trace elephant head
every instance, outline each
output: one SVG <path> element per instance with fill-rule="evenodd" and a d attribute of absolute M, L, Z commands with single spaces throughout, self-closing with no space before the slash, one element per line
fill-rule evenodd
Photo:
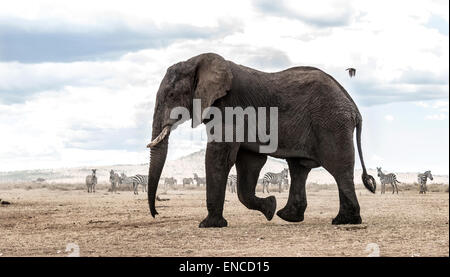
<path fill-rule="evenodd" d="M 181 62 L 169 67 L 161 83 L 157 93 L 153 118 L 152 133 L 152 142 L 147 145 L 150 149 L 150 159 L 148 185 L 148 198 L 150 211 L 153 217 L 158 214 L 155 208 L 155 199 L 158 184 L 167 154 L 168 146 L 168 140 L 171 129 L 176 124 L 180 123 L 178 119 L 171 118 L 171 112 L 174 108 L 181 107 L 189 110 L 189 118 L 193 119 L 193 128 L 202 121 L 193 110 L 193 100 L 198 98 L 201 102 L 201 114 L 218 99 L 226 95 L 231 88 L 232 74 L 228 62 L 218 55 L 210 53 L 206 53 L 192 58 L 184 62 Z"/>

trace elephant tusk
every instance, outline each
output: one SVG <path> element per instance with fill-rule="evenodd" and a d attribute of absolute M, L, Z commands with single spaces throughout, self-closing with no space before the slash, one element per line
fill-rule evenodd
<path fill-rule="evenodd" d="M 170 126 L 166 126 L 158 136 L 152 141 L 147 145 L 147 148 L 151 148 L 157 145 L 158 144 L 169 134 L 170 130 Z"/>

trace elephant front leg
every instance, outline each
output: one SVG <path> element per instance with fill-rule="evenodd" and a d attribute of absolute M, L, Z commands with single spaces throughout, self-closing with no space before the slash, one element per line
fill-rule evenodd
<path fill-rule="evenodd" d="M 239 145 L 235 143 L 229 143 L 209 142 L 207 146 L 205 159 L 206 179 L 206 198 L 208 215 L 199 225 L 200 228 L 211 227 L 227 227 L 227 222 L 223 216 L 223 208 L 225 199 L 225 195 L 227 183 L 227 179 L 229 172 L 235 161 L 237 152 Z"/>
<path fill-rule="evenodd" d="M 306 209 L 307 205 L 306 189 L 305 186 L 307 177 L 311 169 L 304 167 L 299 159 L 287 159 L 289 167 L 290 173 L 292 179 L 291 184 L 289 191 L 289 197 L 286 206 L 282 209 L 277 212 L 277 215 L 284 220 L 291 222 L 300 222 L 304 220 L 304 213 Z"/>
<path fill-rule="evenodd" d="M 267 220 L 271 220 L 274 215 L 276 207 L 276 199 L 273 195 L 266 198 L 262 198 L 256 197 L 255 192 L 257 182 L 261 168 L 263 167 L 267 159 L 266 155 L 251 152 L 244 150 L 239 150 L 236 161 L 237 179 L 238 177 L 237 188 L 238 198 L 247 208 L 260 211 L 264 214 Z"/>

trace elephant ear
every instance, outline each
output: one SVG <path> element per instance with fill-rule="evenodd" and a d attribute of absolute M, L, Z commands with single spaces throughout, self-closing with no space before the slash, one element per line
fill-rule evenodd
<path fill-rule="evenodd" d="M 197 65 L 196 69 L 195 80 L 196 85 L 194 89 L 193 98 L 201 100 L 201 110 L 193 112 L 192 126 L 195 127 L 202 123 L 203 118 L 202 116 L 205 109 L 209 108 L 218 99 L 225 96 L 231 88 L 232 78 L 232 73 L 228 62 L 220 56 L 216 54 L 208 53 L 195 57 Z"/>

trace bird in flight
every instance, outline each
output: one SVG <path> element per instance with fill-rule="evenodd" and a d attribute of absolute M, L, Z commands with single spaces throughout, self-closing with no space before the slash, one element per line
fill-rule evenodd
<path fill-rule="evenodd" d="M 356 69 L 354 68 L 348 68 L 345 70 L 349 72 L 349 76 L 352 77 L 354 77 L 356 73 Z"/>

